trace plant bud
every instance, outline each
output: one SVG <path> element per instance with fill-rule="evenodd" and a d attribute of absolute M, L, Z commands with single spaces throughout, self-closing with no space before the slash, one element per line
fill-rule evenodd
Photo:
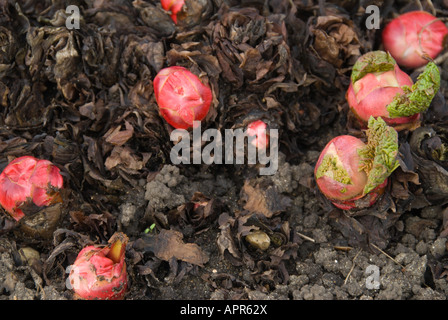
<path fill-rule="evenodd" d="M 440 85 L 440 75 L 438 67 L 432 61 L 426 65 L 424 72 L 420 74 L 415 84 L 409 76 L 401 70 L 393 58 L 387 53 L 383 51 L 374 51 L 361 56 L 354 65 L 351 76 L 351 82 L 346 94 L 346 97 L 350 108 L 360 121 L 364 128 L 371 116 L 376 117 L 380 117 L 389 125 L 402 128 L 409 127 L 419 119 L 420 113 L 426 110 L 430 105 L 433 98 L 439 89 Z"/>
<path fill-rule="evenodd" d="M 444 48 L 445 39 L 448 33 L 448 29 L 443 22 L 439 20 L 428 12 L 420 11 L 413 11 L 401 15 L 390 22 L 384 29 L 382 35 L 383 44 L 385 51 L 388 51 L 397 62 L 401 66 L 409 68 L 418 68 L 428 63 L 428 59 L 424 58 L 425 54 L 434 60 Z"/>
<path fill-rule="evenodd" d="M 267 127 L 266 123 L 261 120 L 258 120 L 251 123 L 247 126 L 247 135 L 250 137 L 254 137 L 254 138 L 251 143 L 256 147 L 258 148 L 265 149 L 269 146 L 269 136 L 267 133 Z"/>
<path fill-rule="evenodd" d="M 111 237 L 107 246 L 87 246 L 80 251 L 70 271 L 69 278 L 70 284 L 75 293 L 75 298 L 90 300 L 119 300 L 123 298 L 127 288 L 128 279 L 126 270 L 125 255 L 126 246 L 128 242 L 128 238 L 125 234 L 118 232 Z"/>
<path fill-rule="evenodd" d="M 181 11 L 182 8 L 184 4 L 184 0 L 161 0 L 161 4 L 163 9 L 171 12 L 171 17 L 174 23 L 177 24 L 177 15 L 179 11 Z"/>
<path fill-rule="evenodd" d="M 185 129 L 193 127 L 193 121 L 200 121 L 206 117 L 210 107 L 212 99 L 212 93 L 210 88 L 202 83 L 198 77 L 185 68 L 178 66 L 174 66 L 163 69 L 158 73 L 153 82 L 155 96 L 161 115 L 169 124 L 178 129 Z"/>
<path fill-rule="evenodd" d="M 30 156 L 22 156 L 10 162 L 0 175 L 0 205 L 17 221 L 26 216 L 20 207 L 30 201 L 35 205 L 39 207 L 47 206 L 62 201 L 58 191 L 63 187 L 63 180 L 59 168 L 54 165 L 48 160 L 40 160 Z"/>
<path fill-rule="evenodd" d="M 368 140 L 367 144 L 355 137 L 347 135 L 338 136 L 330 141 L 323 150 L 316 164 L 314 173 L 318 187 L 323 194 L 327 198 L 337 207 L 346 210 L 372 206 L 384 191 L 389 176 L 399 165 L 397 158 L 398 150 L 398 135 L 394 128 L 388 126 L 381 118 L 376 119 L 371 117 L 369 121 L 369 128 L 367 132 Z"/>

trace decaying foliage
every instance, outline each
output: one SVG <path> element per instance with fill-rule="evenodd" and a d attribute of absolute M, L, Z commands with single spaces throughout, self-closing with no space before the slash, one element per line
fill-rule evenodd
<path fill-rule="evenodd" d="M 83 0 L 67 1 L 0 0 L 0 170 L 15 157 L 29 155 L 52 160 L 61 170 L 69 193 L 64 218 L 47 247 L 49 252 L 41 274 L 48 283 L 62 283 L 63 273 L 58 266 L 71 264 L 77 249 L 88 243 L 106 241 L 116 229 L 127 229 L 132 242 L 127 254 L 134 284 L 149 282 L 154 287 L 165 277 L 169 283 L 177 283 L 188 273 L 197 274 L 215 256 L 194 241 L 210 233 L 216 237 L 203 242 L 215 245 L 221 257 L 235 267 L 245 265 L 250 271 L 250 279 L 260 288 L 287 282 L 291 269 L 288 263 L 297 257 L 301 242 L 291 227 L 290 207 L 293 195 L 281 193 L 270 179 L 256 179 L 253 167 L 186 166 L 181 169 L 190 183 L 206 171 L 226 175 L 234 181 L 237 189 L 231 203 L 223 203 L 219 196 L 197 192 L 191 197 L 176 197 L 175 205 L 155 204 L 144 197 L 144 184 L 148 186 L 170 161 L 172 128 L 159 116 L 151 81 L 163 67 L 178 65 L 188 68 L 213 90 L 213 101 L 201 128 L 231 129 L 244 127 L 251 121 L 262 119 L 273 129 L 279 129 L 281 151 L 290 162 L 301 161 L 306 150 L 319 151 L 334 134 L 347 132 L 361 137 L 362 133 L 347 116 L 348 109 L 345 99 L 351 68 L 360 55 L 378 46 L 375 31 L 365 29 L 365 8 L 355 1 L 308 1 L 288 0 L 250 1 L 218 0 L 185 1 L 186 7 L 178 16 L 179 23 L 175 25 L 158 1 Z M 373 208 L 352 212 L 337 210 L 322 198 L 323 207 L 331 222 L 349 241 L 350 245 L 367 247 L 371 242 L 384 249 L 396 229 L 396 223 L 403 213 L 429 206 L 446 206 L 448 197 L 448 121 L 445 101 L 446 89 L 436 98 L 417 131 L 400 133 L 400 168 L 393 173 L 387 192 Z M 201 276 L 213 287 L 234 292 L 230 296 L 243 299 L 246 283 L 230 274 L 218 272 Z M 64 25 L 68 15 L 64 9 L 70 4 L 80 7 L 80 29 L 69 29 Z M 125 201 L 135 203 L 133 223 L 117 218 Z M 0 223 L 2 235 L 18 227 L 2 215 Z M 433 273 L 438 277 L 446 273 L 446 263 L 439 259 Z M 175 196 L 176 183 L 158 181 Z M 307 183 L 308 191 L 321 198 L 313 183 Z M 443 233 L 447 235 L 448 219 L 445 209 Z M 149 223 L 155 226 L 151 232 L 143 233 Z"/>

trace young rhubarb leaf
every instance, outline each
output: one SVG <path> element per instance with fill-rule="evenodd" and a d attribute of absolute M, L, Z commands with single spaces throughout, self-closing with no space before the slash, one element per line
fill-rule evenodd
<path fill-rule="evenodd" d="M 436 64 L 430 61 L 426 66 L 424 72 L 420 74 L 415 84 L 411 88 L 407 86 L 402 87 L 404 93 L 396 95 L 393 100 L 387 107 L 388 112 L 392 118 L 398 117 L 409 116 L 425 111 L 430 105 L 432 100 L 440 88 L 440 73 Z"/>
<path fill-rule="evenodd" d="M 376 120 L 374 117 L 370 117 L 368 124 L 368 129 L 366 133 L 368 141 L 365 147 L 358 150 L 358 153 L 361 158 L 360 165 L 360 170 L 364 170 L 368 176 L 368 180 L 362 193 L 367 194 L 385 181 L 390 175 L 399 165 L 397 158 L 398 152 L 398 134 L 394 128 L 387 126 L 386 122 L 379 116 Z"/>
<path fill-rule="evenodd" d="M 357 60 L 352 70 L 351 79 L 352 83 L 354 83 L 369 73 L 373 73 L 391 71 L 395 69 L 396 62 L 389 53 L 382 51 L 373 51 L 367 53 Z"/>

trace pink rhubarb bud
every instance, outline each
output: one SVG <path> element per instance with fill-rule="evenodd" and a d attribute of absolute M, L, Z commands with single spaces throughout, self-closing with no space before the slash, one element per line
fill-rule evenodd
<path fill-rule="evenodd" d="M 427 12 L 421 11 L 413 11 L 401 15 L 390 22 L 383 31 L 382 36 L 384 49 L 390 53 L 400 66 L 411 68 L 416 68 L 424 65 L 429 61 L 423 57 L 426 55 L 433 59 L 437 57 L 444 48 L 445 40 L 448 33 L 448 29 L 443 22 Z"/>
<path fill-rule="evenodd" d="M 63 180 L 59 168 L 54 165 L 48 160 L 40 160 L 30 156 L 22 156 L 10 162 L 0 175 L 0 205 L 17 221 L 26 216 L 20 207 L 29 201 L 38 207 L 47 206 L 62 201 L 58 191 L 63 187 Z"/>
<path fill-rule="evenodd" d="M 370 116 L 377 117 L 382 117 L 386 124 L 402 128 L 410 126 L 418 120 L 421 112 L 425 111 L 429 106 L 433 98 L 439 89 L 440 85 L 440 75 L 438 67 L 432 62 L 427 63 L 424 71 L 419 76 L 415 84 L 407 74 L 401 70 L 393 58 L 387 53 L 383 51 L 374 51 L 361 56 L 354 65 L 351 76 L 351 82 L 346 95 L 347 100 L 350 108 L 360 121 L 365 128 Z"/>
<path fill-rule="evenodd" d="M 184 0 L 161 0 L 161 4 L 163 9 L 171 12 L 171 17 L 175 24 L 177 24 L 177 15 L 179 11 L 181 11 L 182 8 L 184 4 Z"/>
<path fill-rule="evenodd" d="M 316 164 L 314 173 L 317 185 L 321 192 L 326 197 L 337 207 L 345 210 L 368 207 L 374 204 L 378 198 L 384 191 L 389 176 L 399 165 L 397 158 L 398 152 L 398 135 L 395 129 L 389 126 L 380 118 L 376 119 L 371 117 L 368 124 L 367 137 L 367 144 L 355 137 L 347 135 L 338 136 L 330 141 L 323 150 Z"/>
<path fill-rule="evenodd" d="M 161 115 L 169 124 L 178 129 L 185 129 L 193 127 L 193 121 L 200 121 L 206 117 L 210 107 L 212 99 L 212 93 L 210 88 L 202 83 L 198 77 L 185 68 L 178 66 L 174 66 L 163 69 L 158 73 L 153 82 L 155 96 Z"/>
<path fill-rule="evenodd" d="M 254 137 L 254 138 L 251 143 L 256 147 L 259 148 L 266 149 L 269 145 L 269 136 L 267 133 L 267 127 L 266 123 L 261 120 L 258 120 L 251 123 L 247 126 L 247 135 L 250 137 Z"/>
<path fill-rule="evenodd" d="M 75 293 L 75 298 L 87 300 L 118 300 L 123 298 L 127 288 L 128 279 L 126 270 L 125 255 L 126 246 L 129 240 L 125 234 L 118 232 L 113 235 L 108 242 L 108 246 L 87 246 L 80 251 L 74 263 L 71 267 L 69 278 L 70 284 Z"/>

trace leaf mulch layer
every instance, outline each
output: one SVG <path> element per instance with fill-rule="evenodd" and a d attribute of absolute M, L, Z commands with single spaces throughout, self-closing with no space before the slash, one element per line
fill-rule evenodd
<path fill-rule="evenodd" d="M 447 61 L 440 60 L 442 87 L 416 130 L 400 132 L 400 168 L 393 173 L 386 193 L 374 207 L 351 212 L 334 209 L 319 193 L 313 179 L 314 162 L 329 139 L 340 134 L 364 135 L 349 113 L 345 97 L 352 65 L 361 54 L 381 48 L 381 29 L 366 29 L 366 7 L 372 3 L 380 8 L 382 26 L 399 13 L 422 8 L 442 18 L 448 17 L 447 1 L 403 1 L 188 0 L 176 26 L 158 1 L 68 1 L 0 0 L 0 170 L 15 157 L 29 155 L 54 161 L 65 177 L 64 202 L 56 209 L 30 210 L 20 223 L 13 222 L 4 212 L 0 219 L 0 299 L 72 299 L 72 292 L 66 285 L 67 270 L 83 245 L 105 243 L 116 230 L 126 233 L 130 239 L 126 255 L 130 284 L 126 299 L 342 299 L 445 299 L 448 293 L 448 259 L 446 241 L 448 234 L 448 156 Z M 251 121 L 263 118 L 271 129 L 279 129 L 279 168 L 273 176 L 260 176 L 257 165 L 171 165 L 170 158 L 172 128 L 159 116 L 151 82 L 160 69 L 176 64 L 188 68 L 212 88 L 214 101 L 201 129 L 241 129 Z M 67 5 L 77 5 L 80 10 L 80 29 L 67 29 Z M 369 264 L 378 267 L 378 287 L 369 286 Z"/>

